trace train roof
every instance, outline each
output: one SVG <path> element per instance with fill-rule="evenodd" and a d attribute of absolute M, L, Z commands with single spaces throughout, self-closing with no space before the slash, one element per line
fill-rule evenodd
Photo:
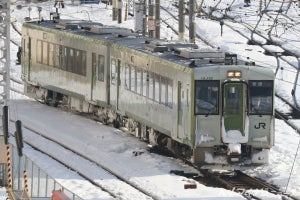
<path fill-rule="evenodd" d="M 218 49 L 214 49 L 208 46 L 200 47 L 194 44 L 177 41 L 168 41 L 147 37 L 134 33 L 130 29 L 104 25 L 90 21 L 78 20 L 45 20 L 41 21 L 26 22 L 23 26 L 34 26 L 47 29 L 54 31 L 66 32 L 72 34 L 95 39 L 106 42 L 111 45 L 117 44 L 121 47 L 125 47 L 173 62 L 177 63 L 186 67 L 195 68 L 206 66 L 225 65 L 251 65 L 253 64 L 238 61 L 236 54 L 231 54 L 222 52 Z"/>

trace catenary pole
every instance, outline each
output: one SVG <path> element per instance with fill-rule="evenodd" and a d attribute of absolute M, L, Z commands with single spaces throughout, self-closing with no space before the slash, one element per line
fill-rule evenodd
<path fill-rule="evenodd" d="M 189 42 L 194 43 L 195 43 L 195 36 L 196 38 L 195 29 L 195 2 L 194 0 L 190 0 L 189 3 Z"/>
<path fill-rule="evenodd" d="M 0 0 L 1 4 L 0 15 L 0 52 L 1 50 L 0 57 L 0 71 L 3 75 L 0 79 L 0 86 L 4 88 L 3 89 L 1 93 L 0 92 L 1 98 L 1 102 L 2 106 L 7 106 L 9 105 L 10 93 L 10 0 Z"/>
<path fill-rule="evenodd" d="M 178 26 L 179 30 L 179 40 L 183 41 L 184 40 L 185 26 L 184 8 L 184 0 L 179 0 L 179 28 Z"/>

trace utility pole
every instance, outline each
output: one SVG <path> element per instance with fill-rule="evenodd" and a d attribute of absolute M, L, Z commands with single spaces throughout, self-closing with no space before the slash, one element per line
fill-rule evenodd
<path fill-rule="evenodd" d="M 195 36 L 196 38 L 195 29 L 195 2 L 194 0 L 190 0 L 189 3 L 189 42 L 191 43 L 195 43 Z"/>
<path fill-rule="evenodd" d="M 185 26 L 185 22 L 184 9 L 185 11 L 184 6 L 184 0 L 179 0 L 179 28 L 178 26 L 179 30 L 179 40 L 184 41 Z"/>
<path fill-rule="evenodd" d="M 117 20 L 118 11 L 117 10 L 117 0 L 113 0 L 112 3 L 112 20 L 115 21 Z"/>
<path fill-rule="evenodd" d="M 160 37 L 160 0 L 155 0 L 155 38 L 159 39 Z"/>
<path fill-rule="evenodd" d="M 149 35 L 150 37 L 154 37 L 155 28 L 154 23 L 155 25 L 154 20 L 155 22 L 154 11 L 154 5 L 152 1 L 153 0 L 149 0 L 148 3 L 149 8 L 148 11 L 149 15 L 148 13 L 148 29 Z"/>
<path fill-rule="evenodd" d="M 0 0 L 0 53 L 0 71 L 2 75 L 2 80 L 0 77 L 0 87 L 3 87 L 3 92 L 0 93 L 1 98 L 2 96 L 1 102 L 2 106 L 6 106 L 9 104 L 10 94 L 10 0 Z"/>
<path fill-rule="evenodd" d="M 117 15 L 118 23 L 122 23 L 122 13 L 123 1 L 121 0 L 117 0 L 117 7 L 116 5 L 117 9 Z"/>
<path fill-rule="evenodd" d="M 147 31 L 147 1 L 145 0 L 143 0 L 143 24 L 142 35 L 145 36 Z"/>

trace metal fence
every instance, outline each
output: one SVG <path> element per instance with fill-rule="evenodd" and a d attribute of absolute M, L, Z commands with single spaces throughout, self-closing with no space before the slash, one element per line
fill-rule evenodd
<path fill-rule="evenodd" d="M 36 199 L 47 199 L 51 198 L 52 192 L 54 190 L 62 190 L 69 199 L 76 200 L 83 200 L 81 198 L 69 190 L 64 187 L 56 181 L 46 173 L 38 166 L 26 156 L 19 157 L 17 150 L 13 145 L 10 145 L 11 164 L 12 184 L 12 190 L 25 190 L 24 178 L 23 174 L 26 169 L 27 178 L 28 192 L 31 198 Z"/>

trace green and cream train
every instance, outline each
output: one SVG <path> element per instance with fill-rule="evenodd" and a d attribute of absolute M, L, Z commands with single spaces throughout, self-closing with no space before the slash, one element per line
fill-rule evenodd
<path fill-rule="evenodd" d="M 195 45 L 181 42 L 165 41 L 134 34 L 128 29 L 107 26 L 97 23 L 71 20 L 47 21 L 24 23 L 22 30 L 22 78 L 25 84 L 25 93 L 29 96 L 55 106 L 63 106 L 76 111 L 87 113 L 105 123 L 110 123 L 117 127 L 125 127 L 139 138 L 146 140 L 153 144 L 167 147 L 176 154 L 187 157 L 197 165 L 203 166 L 212 165 L 224 165 L 235 166 L 256 165 L 268 163 L 269 151 L 274 144 L 274 75 L 273 71 L 256 66 L 250 63 L 239 63 L 235 55 L 225 53 L 209 48 L 199 48 Z"/>

